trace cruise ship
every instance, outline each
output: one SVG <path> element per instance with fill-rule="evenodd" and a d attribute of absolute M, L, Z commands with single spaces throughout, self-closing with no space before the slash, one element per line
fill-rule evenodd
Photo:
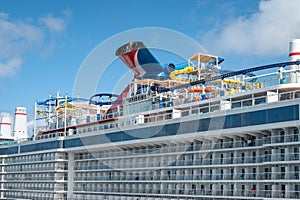
<path fill-rule="evenodd" d="M 290 42 L 289 61 L 265 65 L 224 73 L 220 65 L 224 59 L 217 56 L 200 53 L 193 55 L 184 62 L 161 64 L 143 42 L 136 41 L 127 43 L 116 50 L 116 55 L 134 72 L 134 78 L 120 95 L 100 93 L 88 98 L 71 97 L 57 94 L 35 104 L 34 136 L 28 137 L 26 125 L 26 109 L 20 106 L 16 110 L 13 131 L 11 131 L 11 123 L 8 116 L 3 114 L 1 119 L 0 172 L 0 199 L 15 200 L 171 200 L 266 199 L 300 199 L 300 159 L 299 155 L 300 141 L 299 129 L 300 83 L 300 39 L 295 39 Z"/>

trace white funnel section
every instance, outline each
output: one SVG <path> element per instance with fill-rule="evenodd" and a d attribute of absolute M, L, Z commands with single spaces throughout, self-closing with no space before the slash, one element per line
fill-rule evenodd
<path fill-rule="evenodd" d="M 1 139 L 5 138 L 8 139 L 12 138 L 11 127 L 11 119 L 9 113 L 1 113 L 0 116 L 1 119 L 0 124 L 0 135 Z"/>
<path fill-rule="evenodd" d="M 26 108 L 22 107 L 17 107 L 15 113 L 14 128 L 13 133 L 14 137 L 16 140 L 21 139 L 28 138 L 27 129 L 27 117 Z"/>
<path fill-rule="evenodd" d="M 300 39 L 292 39 L 294 40 L 290 41 L 289 61 L 295 61 L 300 60 Z M 300 81 L 300 76 L 299 72 L 292 72 L 289 74 L 289 78 L 288 83 L 299 83 Z M 299 66 L 297 65 L 292 65 L 288 67 L 288 70 L 295 70 L 299 69 Z"/>

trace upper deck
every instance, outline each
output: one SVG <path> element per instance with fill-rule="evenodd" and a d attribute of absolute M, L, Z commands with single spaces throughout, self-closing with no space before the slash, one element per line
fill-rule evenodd
<path fill-rule="evenodd" d="M 80 134 L 103 134 L 108 131 L 112 131 L 125 128 L 138 128 L 142 126 L 151 127 L 158 123 L 184 120 L 193 117 L 200 120 L 207 119 L 212 115 L 226 115 L 231 112 L 242 108 L 244 112 L 264 108 L 257 106 L 269 105 L 288 100 L 297 99 L 300 95 L 299 91 L 300 75 L 299 67 L 300 61 L 296 61 L 280 63 L 256 67 L 227 73 L 223 73 L 219 65 L 224 59 L 214 56 L 200 53 L 193 56 L 183 63 L 177 64 L 169 63 L 165 65 L 160 64 L 146 47 L 141 42 L 128 44 L 128 51 L 117 51 L 116 55 L 121 58 L 135 74 L 133 79 L 119 96 L 110 94 L 102 94 L 96 95 L 89 99 L 62 97 L 58 94 L 40 103 L 36 103 L 35 112 L 34 134 L 31 138 L 20 141 L 14 143 L 53 138 L 70 137 Z M 132 58 L 139 55 L 149 57 L 155 63 L 143 63 L 150 60 L 141 57 L 136 58 L 142 62 L 135 62 Z M 275 70 L 270 73 L 260 73 L 264 70 Z M 146 72 L 139 71 L 140 66 Z M 244 122 L 244 126 L 250 125 Z M 96 96 L 98 100 L 93 99 Z"/>
<path fill-rule="evenodd" d="M 124 115 L 122 111 L 108 114 L 105 119 L 99 120 L 74 126 L 68 126 L 47 131 L 33 138 L 14 142 L 20 144 L 31 143 L 47 140 L 51 141 L 56 139 L 63 140 L 69 138 L 93 135 L 104 135 L 107 133 L 119 132 L 121 130 L 140 130 L 144 128 L 149 129 L 152 125 L 154 128 L 158 124 L 171 124 L 180 121 L 190 121 L 201 120 L 196 122 L 203 127 L 207 127 L 204 123 L 209 123 L 208 119 L 211 120 L 215 116 L 224 116 L 223 123 L 214 128 L 210 125 L 209 129 L 199 128 L 196 131 L 206 131 L 216 129 L 221 129 L 240 128 L 255 125 L 271 123 L 276 123 L 285 121 L 286 116 L 274 116 L 277 120 L 264 121 L 258 122 L 256 118 L 259 116 L 248 114 L 257 111 L 263 111 L 272 108 L 275 113 L 280 113 L 281 105 L 298 105 L 300 96 L 300 86 L 296 83 L 285 83 L 272 85 L 267 83 L 276 81 L 274 77 L 278 76 L 277 72 L 268 75 L 270 79 L 265 79 L 260 88 L 244 91 L 236 89 L 237 92 L 233 94 L 228 92 L 222 96 L 214 91 L 205 93 L 205 99 L 195 99 L 191 94 L 188 98 L 170 99 L 172 103 L 165 101 L 162 104 L 158 102 L 151 105 L 151 109 L 133 114 L 129 115 Z M 124 100 L 131 104 L 135 104 L 153 99 L 152 95 L 140 94 L 135 96 L 140 101 L 130 101 L 131 97 Z M 290 107 L 289 113 L 290 117 L 286 117 L 291 121 L 299 119 L 299 105 L 298 108 Z M 246 113 L 254 119 L 244 119 L 244 122 L 239 122 L 242 116 L 237 116 L 238 113 Z M 227 120 L 230 125 L 224 123 Z M 233 124 L 234 119 L 238 120 Z M 271 118 L 272 112 L 268 118 Z M 176 135 L 177 130 L 174 130 Z M 226 115 L 228 119 L 225 119 Z"/>

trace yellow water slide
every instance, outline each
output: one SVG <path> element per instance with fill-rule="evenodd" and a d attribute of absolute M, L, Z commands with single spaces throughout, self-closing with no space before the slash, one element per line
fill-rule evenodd
<path fill-rule="evenodd" d="M 184 68 L 184 69 L 172 71 L 170 74 L 170 78 L 173 80 L 181 81 L 185 82 L 189 82 L 190 80 L 188 78 L 184 78 L 177 76 L 180 75 L 185 74 L 189 74 L 193 72 L 194 70 L 195 69 L 191 66 L 188 66 Z"/>

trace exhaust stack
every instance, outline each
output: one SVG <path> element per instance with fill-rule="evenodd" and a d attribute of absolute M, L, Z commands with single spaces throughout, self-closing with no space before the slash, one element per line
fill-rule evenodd
<path fill-rule="evenodd" d="M 24 107 L 17 107 L 15 111 L 15 117 L 14 124 L 13 135 L 15 139 L 15 140 L 28 138 L 27 127 L 27 117 L 26 108 Z"/>
<path fill-rule="evenodd" d="M 0 135 L 1 139 L 10 139 L 12 138 L 11 127 L 11 119 L 9 113 L 1 113 L 0 118 L 1 118 L 0 125 Z"/>
<path fill-rule="evenodd" d="M 300 60 L 300 39 L 292 39 L 294 40 L 290 41 L 289 54 L 289 61 L 296 61 Z M 300 73 L 298 72 L 291 72 L 293 73 L 289 73 L 288 83 L 299 83 L 300 81 Z M 298 65 L 292 65 L 288 67 L 288 70 L 298 70 L 300 69 Z"/>
<path fill-rule="evenodd" d="M 134 72 L 134 76 L 137 78 L 139 77 L 143 78 L 164 79 L 166 78 L 160 75 L 164 70 L 164 69 L 159 62 L 144 44 L 143 42 L 133 41 L 135 42 L 130 42 L 118 48 L 115 54 Z"/>

